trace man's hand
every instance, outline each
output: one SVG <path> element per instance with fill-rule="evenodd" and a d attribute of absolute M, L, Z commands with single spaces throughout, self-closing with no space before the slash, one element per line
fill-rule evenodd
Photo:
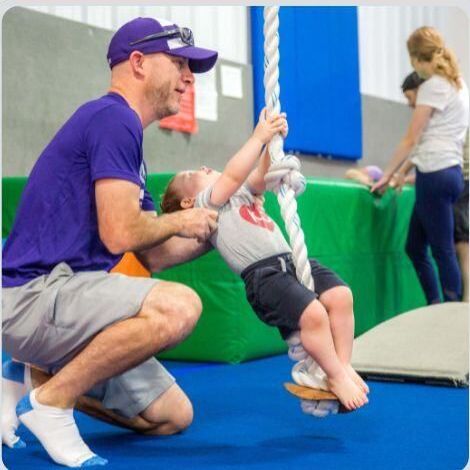
<path fill-rule="evenodd" d="M 211 235 L 217 228 L 217 220 L 218 214 L 216 211 L 204 208 L 192 208 L 168 214 L 165 216 L 174 218 L 178 228 L 177 235 L 186 238 L 194 238 L 201 242 L 208 240 Z"/>

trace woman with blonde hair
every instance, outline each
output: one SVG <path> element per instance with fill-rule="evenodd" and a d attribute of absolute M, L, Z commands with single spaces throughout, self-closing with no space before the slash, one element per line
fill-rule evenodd
<path fill-rule="evenodd" d="M 429 305 L 441 301 L 438 279 L 428 252 L 429 245 L 438 268 L 444 301 L 455 301 L 461 298 L 461 278 L 453 240 L 453 205 L 463 188 L 462 163 L 464 138 L 469 125 L 469 98 L 468 89 L 460 73 L 458 64 L 454 54 L 445 44 L 441 34 L 433 27 L 421 27 L 412 33 L 407 42 L 411 64 L 420 77 L 427 80 L 419 87 L 415 107 L 408 130 L 397 147 L 381 179 L 371 187 L 371 192 L 387 187 L 395 173 L 412 153 L 411 161 L 416 167 L 416 201 L 411 218 L 406 245 L 406 252 L 412 261 Z"/>

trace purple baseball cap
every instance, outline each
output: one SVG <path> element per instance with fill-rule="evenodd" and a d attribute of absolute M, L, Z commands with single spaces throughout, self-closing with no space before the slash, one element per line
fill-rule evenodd
<path fill-rule="evenodd" d="M 117 64 L 126 60 L 133 51 L 139 51 L 145 54 L 161 52 L 170 55 L 187 58 L 190 70 L 194 73 L 200 73 L 207 72 L 215 65 L 218 55 L 216 51 L 195 47 L 192 32 L 187 28 L 180 28 L 175 24 L 162 20 L 158 21 L 152 18 L 139 17 L 126 23 L 117 30 L 110 42 L 107 55 L 108 63 L 111 69 Z"/>

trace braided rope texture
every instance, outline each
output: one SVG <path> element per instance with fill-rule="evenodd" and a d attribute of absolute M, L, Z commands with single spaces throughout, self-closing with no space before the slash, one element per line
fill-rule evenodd
<path fill-rule="evenodd" d="M 265 178 L 267 184 L 267 188 L 273 190 L 278 200 L 293 254 L 293 259 L 298 280 L 309 289 L 314 290 L 314 283 L 308 258 L 304 235 L 297 211 L 296 195 L 301 193 L 305 188 L 305 179 L 300 172 L 300 162 L 293 156 L 284 154 L 282 136 L 276 135 L 269 144 L 269 149 L 271 157 L 271 166 Z M 280 102 L 279 69 L 279 36 L 278 32 L 279 24 L 279 6 L 266 6 L 264 10 L 264 52 L 265 56 L 264 65 L 265 69 L 264 80 L 266 109 L 268 113 L 279 113 L 281 109 Z M 301 407 L 304 413 L 320 418 L 337 413 L 339 408 L 338 401 L 317 401 L 301 400 Z M 313 358 L 308 357 L 294 365 L 292 373 L 294 379 L 295 371 L 297 366 L 303 366 L 306 361 L 310 361 L 308 371 L 313 370 L 322 377 L 326 375 Z M 290 351 L 296 347 L 304 356 L 306 352 L 301 344 L 299 332 L 295 332 L 287 341 Z"/>
<path fill-rule="evenodd" d="M 309 289 L 314 290 L 314 283 L 305 243 L 305 239 L 297 211 L 296 192 L 291 185 L 286 184 L 286 178 L 283 178 L 281 184 L 272 188 L 276 194 L 281 210 L 281 214 L 285 224 L 293 254 L 293 259 L 298 280 Z M 281 109 L 280 102 L 279 67 L 279 36 L 278 32 L 279 24 L 279 6 L 266 6 L 264 10 L 264 38 L 265 69 L 264 76 L 265 100 L 268 114 L 273 112 L 279 113 Z M 281 162 L 292 157 L 284 154 L 283 145 L 283 139 L 280 135 L 276 135 L 269 144 L 269 150 L 271 155 L 272 163 Z"/>

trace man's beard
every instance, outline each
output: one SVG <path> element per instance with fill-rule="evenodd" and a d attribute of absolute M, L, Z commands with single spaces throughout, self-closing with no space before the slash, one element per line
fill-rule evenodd
<path fill-rule="evenodd" d="M 151 104 L 155 115 L 155 119 L 158 120 L 178 113 L 179 109 L 179 106 L 170 104 L 171 91 L 170 84 L 168 83 L 162 86 L 158 87 L 154 85 L 148 87 L 145 94 L 147 98 Z"/>

